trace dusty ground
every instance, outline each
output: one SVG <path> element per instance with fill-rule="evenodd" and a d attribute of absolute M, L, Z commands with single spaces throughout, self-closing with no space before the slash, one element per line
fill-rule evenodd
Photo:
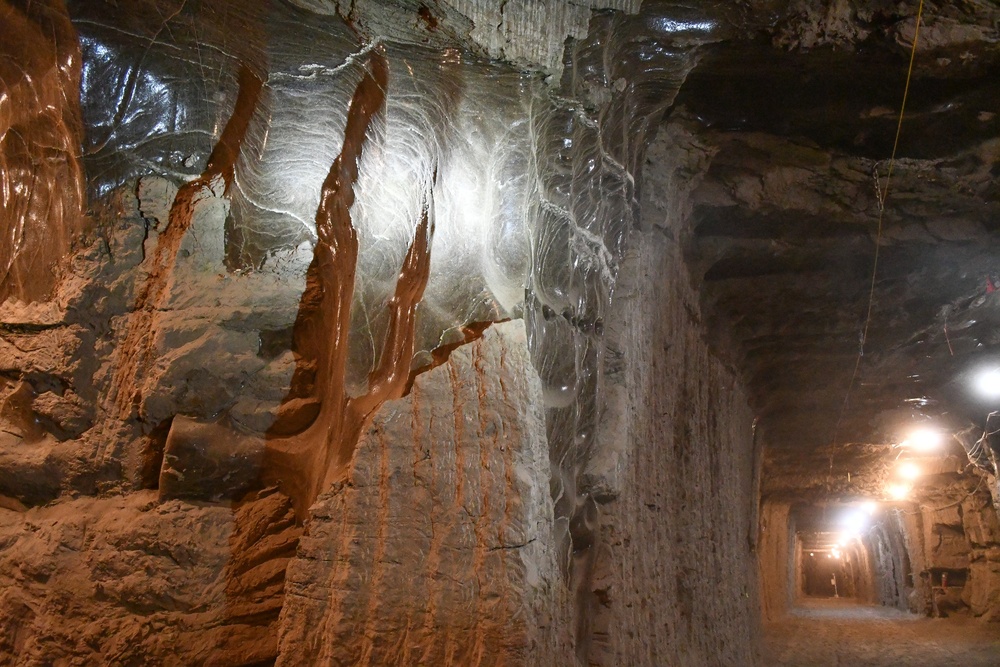
<path fill-rule="evenodd" d="M 810 667 L 833 666 L 868 667 L 995 667 L 1000 665 L 1000 625 L 967 618 L 928 619 L 887 608 L 855 605 L 850 600 L 803 599 L 785 620 L 765 626 L 764 666 L 769 667 Z"/>

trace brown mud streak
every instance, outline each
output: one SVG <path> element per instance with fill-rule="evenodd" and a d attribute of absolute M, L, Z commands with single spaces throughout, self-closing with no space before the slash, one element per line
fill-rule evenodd
<path fill-rule="evenodd" d="M 148 276 L 137 294 L 133 313 L 129 319 L 128 328 L 119 350 L 119 362 L 111 387 L 111 417 L 126 421 L 133 416 L 141 399 L 138 379 L 148 368 L 152 360 L 155 335 L 156 313 L 162 306 L 168 291 L 181 242 L 191 224 L 198 197 L 208 191 L 227 196 L 234 180 L 235 169 L 250 121 L 256 109 L 264 83 L 245 63 L 239 71 L 239 88 L 234 110 L 210 156 L 206 168 L 200 177 L 184 185 L 178 190 L 171 207 L 168 226 L 158 239 Z M 220 182 L 224 187 L 223 193 L 216 193 Z"/>
<path fill-rule="evenodd" d="M 459 348 L 482 338 L 486 331 L 491 325 L 509 321 L 508 317 L 500 320 L 472 322 L 463 326 L 461 330 L 463 335 L 462 339 L 452 343 L 441 345 L 431 351 L 432 360 L 426 364 L 410 371 L 406 387 L 402 395 L 409 394 L 418 375 L 422 374 L 434 369 L 447 362 L 452 352 Z"/>
<path fill-rule="evenodd" d="M 313 423 L 296 436 L 276 437 L 284 428 L 273 428 L 266 444 L 263 481 L 277 482 L 294 501 L 298 516 L 303 520 L 320 491 L 345 478 L 350 461 L 365 423 L 384 401 L 403 396 L 409 385 L 410 365 L 414 349 L 416 306 L 421 300 L 429 277 L 430 247 L 429 205 L 425 203 L 420 223 L 405 258 L 392 299 L 388 302 L 389 323 L 379 362 L 369 375 L 367 393 L 357 397 L 347 396 L 345 385 L 350 317 L 358 255 L 358 240 L 350 215 L 361 157 L 369 128 L 376 114 L 384 108 L 388 78 L 388 64 L 382 48 L 373 49 L 366 72 L 355 91 L 349 108 L 342 151 L 334 161 L 324 183 L 316 216 L 317 242 L 295 328 L 295 344 L 300 366 L 288 398 L 293 399 L 303 376 L 316 372 L 312 394 L 320 400 L 319 412 Z"/>

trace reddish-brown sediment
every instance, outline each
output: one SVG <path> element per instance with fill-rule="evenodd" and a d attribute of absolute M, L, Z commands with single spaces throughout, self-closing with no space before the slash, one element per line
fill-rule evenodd
<path fill-rule="evenodd" d="M 293 498 L 300 518 L 321 491 L 342 477 L 368 417 L 386 400 L 402 396 L 410 382 L 410 363 L 413 355 L 416 309 L 428 281 L 430 264 L 430 242 L 429 207 L 427 203 L 401 269 L 394 294 L 388 304 L 389 322 L 379 362 L 369 375 L 367 392 L 357 397 L 347 396 L 345 383 L 350 317 L 358 255 L 358 240 L 350 215 L 361 156 L 371 122 L 384 107 L 389 67 L 384 53 L 376 48 L 369 59 L 367 71 L 355 91 L 349 108 L 342 151 L 333 163 L 322 188 L 316 221 L 318 239 L 297 324 L 297 349 L 303 364 L 315 364 L 314 396 L 320 401 L 319 415 L 303 433 L 289 437 L 268 439 L 263 477 L 280 482 L 284 491 Z"/>
<path fill-rule="evenodd" d="M 0 42 L 0 239 L 0 302 L 12 297 L 31 302 L 48 297 L 58 280 L 58 265 L 84 227 L 84 175 L 79 160 L 82 131 L 79 95 L 82 60 L 77 36 L 62 0 L 22 3 L 0 1 L 0 24 L 3 28 L 3 38 Z"/>
<path fill-rule="evenodd" d="M 440 345 L 430 352 L 432 358 L 430 362 L 411 371 L 404 391 L 404 395 L 409 393 L 417 376 L 432 370 L 447 362 L 452 352 L 458 348 L 481 339 L 486 331 L 491 325 L 509 321 L 508 319 L 493 321 L 473 322 L 461 327 L 462 338 L 452 343 Z"/>
<path fill-rule="evenodd" d="M 234 110 L 209 158 L 206 168 L 200 177 L 184 185 L 178 190 L 171 207 L 168 226 L 159 237 L 148 274 L 136 297 L 134 311 L 130 317 L 127 330 L 118 352 L 119 361 L 109 394 L 111 401 L 111 417 L 124 420 L 132 416 L 141 399 L 138 380 L 148 367 L 153 355 L 157 314 L 168 293 L 182 239 L 191 225 L 196 202 L 207 193 L 228 194 L 234 178 L 235 167 L 251 119 L 257 107 L 263 85 L 263 80 L 246 65 L 240 68 L 238 93 Z"/>

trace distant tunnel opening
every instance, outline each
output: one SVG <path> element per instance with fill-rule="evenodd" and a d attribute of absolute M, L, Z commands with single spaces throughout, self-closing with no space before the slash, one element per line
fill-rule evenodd
<path fill-rule="evenodd" d="M 857 540 L 845 540 L 839 533 L 823 532 L 798 533 L 796 542 L 797 556 L 796 560 L 797 570 L 794 582 L 796 597 L 847 598 L 862 602 L 871 602 L 871 560 L 868 550 L 862 542 Z"/>
<path fill-rule="evenodd" d="M 814 599 L 837 599 L 862 605 L 872 605 L 929 617 L 967 616 L 991 619 L 988 592 L 996 586 L 996 571 L 988 545 L 999 525 L 988 496 L 975 492 L 955 504 L 932 506 L 920 503 L 884 503 L 866 512 L 861 502 L 825 503 L 812 505 L 765 502 L 762 508 L 760 563 L 763 611 L 766 618 L 775 619 Z"/>

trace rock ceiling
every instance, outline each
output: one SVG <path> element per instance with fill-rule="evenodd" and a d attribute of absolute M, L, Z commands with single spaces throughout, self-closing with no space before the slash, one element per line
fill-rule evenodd
<path fill-rule="evenodd" d="M 914 423 L 936 423 L 947 429 L 982 428 L 987 414 L 995 407 L 969 391 L 969 373 L 998 357 L 1000 242 L 1000 55 L 996 38 L 1000 9 L 992 3 L 926 4 L 891 181 L 881 217 L 878 190 L 885 191 L 908 67 L 916 7 L 851 11 L 847 3 L 834 3 L 825 14 L 791 11 L 750 37 L 711 45 L 683 85 L 664 123 L 695 135 L 703 155 L 686 244 L 692 275 L 701 285 L 703 308 L 719 341 L 731 335 L 761 419 L 778 487 L 798 475 L 869 474 L 880 456 L 865 443 L 898 442 Z M 883 224 L 873 284 L 880 218 Z"/>

